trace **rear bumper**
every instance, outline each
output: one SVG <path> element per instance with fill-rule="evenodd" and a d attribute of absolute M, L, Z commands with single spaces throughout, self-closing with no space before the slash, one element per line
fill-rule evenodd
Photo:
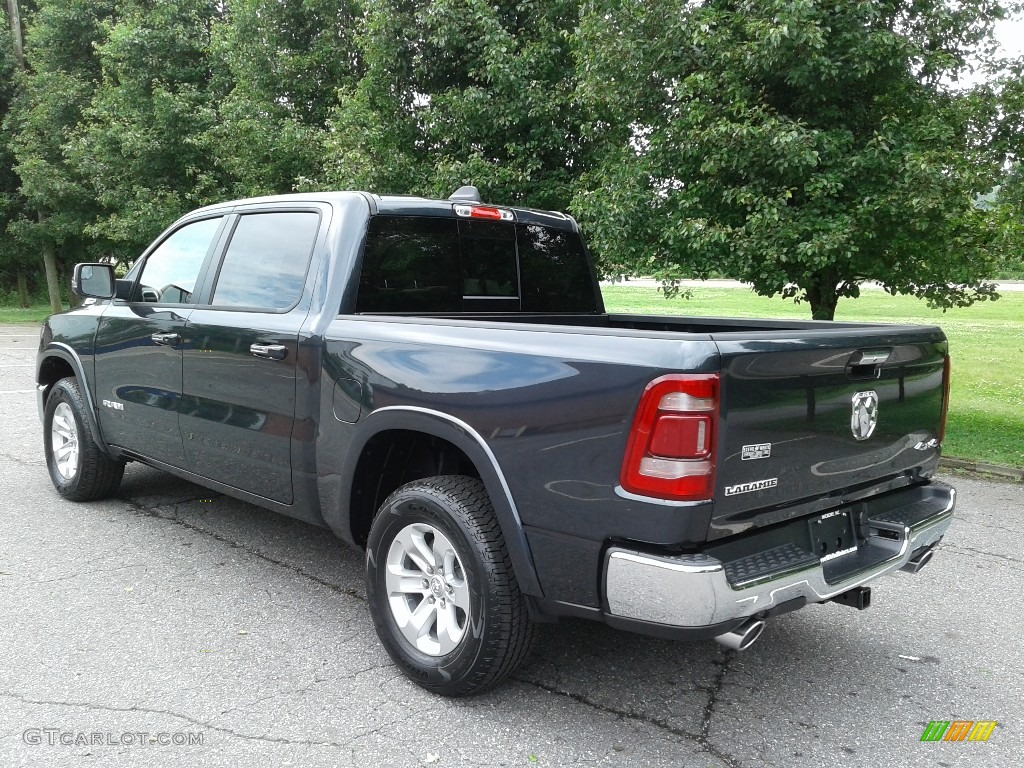
<path fill-rule="evenodd" d="M 860 541 L 857 549 L 840 560 L 808 562 L 797 557 L 791 569 L 774 557 L 774 570 L 755 580 L 738 583 L 737 573 L 743 570 L 703 553 L 673 556 L 657 555 L 623 547 L 610 547 L 604 559 L 604 590 L 608 615 L 670 627 L 687 628 L 705 627 L 765 614 L 787 603 L 822 602 L 905 566 L 912 571 L 913 563 L 938 542 L 951 524 L 955 501 L 955 489 L 937 482 L 904 490 L 867 504 L 868 535 Z M 770 552 L 759 560 L 773 560 Z"/>

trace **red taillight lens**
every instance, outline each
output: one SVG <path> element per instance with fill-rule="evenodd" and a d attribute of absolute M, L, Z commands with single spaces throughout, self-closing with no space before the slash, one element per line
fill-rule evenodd
<path fill-rule="evenodd" d="M 714 450 L 718 420 L 719 378 L 717 374 L 679 375 L 664 376 L 651 382 L 646 389 L 637 410 L 628 440 L 620 481 L 625 491 L 659 498 L 677 500 L 706 500 L 712 498 L 714 485 Z"/>
<path fill-rule="evenodd" d="M 707 416 L 665 414 L 658 417 L 651 435 L 650 452 L 655 455 L 679 459 L 694 459 L 707 457 L 710 451 L 711 419 Z"/>
<path fill-rule="evenodd" d="M 946 426 L 950 395 L 951 365 L 950 357 L 947 355 L 944 360 L 943 381 L 943 390 L 941 414 L 938 439 L 941 446 L 944 441 Z"/>

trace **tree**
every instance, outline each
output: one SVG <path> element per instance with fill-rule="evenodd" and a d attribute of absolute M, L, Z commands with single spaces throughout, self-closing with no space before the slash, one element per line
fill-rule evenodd
<path fill-rule="evenodd" d="M 217 150 L 205 138 L 219 122 L 218 106 L 226 94 L 228 79 L 220 61 L 210 54 L 212 27 L 222 16 L 224 4 L 215 0 L 124 0 L 115 4 L 117 14 L 107 19 L 96 50 L 100 72 L 99 81 L 68 142 L 66 152 L 74 171 L 87 180 L 93 197 L 103 209 L 86 231 L 92 237 L 109 242 L 117 256 L 130 259 L 174 219 L 191 209 L 225 197 L 227 185 Z"/>
<path fill-rule="evenodd" d="M 1003 277 L 1024 277 L 1024 165 L 1017 163 L 1006 175 L 1002 183 L 988 198 L 985 202 L 990 211 L 989 221 L 994 230 L 999 256 L 998 268 Z"/>
<path fill-rule="evenodd" d="M 985 140 L 999 114 L 989 90 L 953 87 L 973 61 L 991 61 L 991 24 L 1006 11 L 1000 0 L 966 0 L 955 5 L 939 0 L 767 1 L 593 0 L 581 22 L 579 40 L 580 98 L 589 110 L 589 125 L 600 159 L 585 180 L 573 203 L 608 271 L 645 271 L 666 278 L 722 272 L 750 282 L 759 294 L 789 296 L 809 303 L 815 319 L 832 319 L 840 297 L 857 297 L 861 281 L 876 280 L 892 293 L 911 293 L 943 308 L 990 297 L 993 287 L 984 282 L 996 264 L 992 238 L 974 201 L 996 183 L 1002 159 Z"/>
<path fill-rule="evenodd" d="M 328 142 L 328 181 L 339 186 L 446 196 L 461 184 L 477 184 L 487 199 L 565 210 L 583 166 L 580 142 L 580 112 L 575 105 L 575 71 L 570 34 L 578 21 L 579 3 L 556 0 L 538 4 L 519 1 L 453 0 L 379 0 L 367 3 L 367 15 L 359 40 L 365 74 L 355 87 L 345 92 L 333 118 Z"/>
<path fill-rule="evenodd" d="M 11 222 L 23 217 L 26 212 L 26 202 L 19 192 L 20 181 L 14 170 L 15 161 L 9 132 L 0 130 L 0 291 L 6 290 L 17 282 L 20 306 L 28 306 L 28 287 L 24 254 L 20 245 L 6 230 Z M 0 33 L 0 124 L 1 126 L 15 96 L 14 84 L 20 67 L 11 35 L 6 27 Z"/>
<path fill-rule="evenodd" d="M 24 229 L 21 225 L 27 221 L 27 211 L 20 215 L 12 215 L 8 210 L 6 228 L 6 234 L 11 236 L 10 245 L 17 249 L 23 246 L 35 245 L 41 250 L 51 310 L 56 313 L 62 309 L 58 278 L 55 247 L 50 238 L 42 237 L 37 243 L 33 237 L 24 237 Z M 7 0 L 6 8 L 11 34 L 11 47 L 14 62 L 13 76 L 8 82 L 13 84 L 24 83 L 29 71 L 25 57 L 21 10 L 18 0 Z M 19 103 L 18 87 L 11 89 L 15 97 L 8 104 L 8 114 L 4 116 L 4 134 L 8 137 L 12 134 L 7 124 L 11 113 L 16 111 Z M 19 269 L 18 281 L 22 304 L 26 304 L 27 294 L 27 281 L 23 272 Z M 43 210 L 37 210 L 34 218 L 41 223 L 46 219 Z M 8 140 L 4 142 L 16 149 L 16 142 Z M 23 189 L 19 189 L 19 198 L 23 193 Z M 18 260 L 24 261 L 23 256 Z"/>
<path fill-rule="evenodd" d="M 15 169 L 20 180 L 20 189 L 32 211 L 9 224 L 9 231 L 24 249 L 43 250 L 45 259 L 53 261 L 52 270 L 48 268 L 51 308 L 59 312 L 60 300 L 57 284 L 58 267 L 106 254 L 110 244 L 86 233 L 101 212 L 89 182 L 69 161 L 68 148 L 85 107 L 89 104 L 101 73 L 93 43 L 103 38 L 104 22 L 113 15 L 114 0 L 40 0 L 27 20 L 26 53 L 29 68 L 20 82 L 19 92 L 5 123 L 16 159 Z"/>
<path fill-rule="evenodd" d="M 996 235 L 1000 272 L 1005 276 L 1024 277 L 1024 55 L 1001 69 L 993 84 L 993 89 L 998 97 L 1000 116 L 990 142 L 1007 157 L 1007 169 L 998 187 L 990 197 L 990 219 Z"/>
<path fill-rule="evenodd" d="M 225 63 L 231 81 L 230 92 L 220 107 L 221 119 L 207 138 L 217 148 L 233 184 L 233 194 L 240 196 L 287 192 L 319 183 L 323 177 L 324 145 L 330 114 L 338 104 L 338 90 L 352 90 L 361 75 L 361 64 L 355 36 L 362 5 L 354 0 L 235 0 L 228 5 L 229 14 L 214 27 L 212 54 Z"/>

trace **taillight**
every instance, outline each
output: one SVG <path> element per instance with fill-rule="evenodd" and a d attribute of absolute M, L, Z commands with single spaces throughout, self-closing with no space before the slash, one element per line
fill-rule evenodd
<path fill-rule="evenodd" d="M 625 490 L 637 494 L 675 500 L 706 500 L 712 498 L 714 485 L 714 452 L 718 420 L 719 378 L 717 374 L 673 374 L 656 379 L 647 386 L 637 409 L 629 436 L 620 481 Z"/>
<path fill-rule="evenodd" d="M 948 353 L 944 360 L 943 377 L 943 391 L 941 413 L 938 439 L 941 446 L 944 440 L 950 396 L 951 362 Z"/>
<path fill-rule="evenodd" d="M 473 205 L 454 205 L 455 214 L 461 217 L 474 218 L 499 221 L 514 221 L 514 216 L 512 211 L 489 206 Z"/>

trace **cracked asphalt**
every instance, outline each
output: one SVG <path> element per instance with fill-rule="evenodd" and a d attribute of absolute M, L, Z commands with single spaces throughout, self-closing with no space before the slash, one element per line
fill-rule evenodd
<path fill-rule="evenodd" d="M 1024 486 L 952 477 L 960 492 L 957 520 L 932 563 L 918 575 L 896 574 L 873 585 L 873 606 L 864 612 L 830 603 L 776 618 L 755 646 L 740 654 L 713 643 L 676 643 L 630 635 L 581 621 L 543 626 L 531 660 L 513 679 L 488 694 L 464 700 L 436 698 L 404 680 L 379 646 L 363 600 L 362 559 L 323 531 L 205 490 L 143 466 L 130 465 L 116 499 L 85 505 L 63 501 L 52 488 L 46 473 L 33 386 L 36 328 L 0 325 L 0 766 L 474 766 L 503 765 L 730 766 L 984 766 L 1017 764 L 1024 751 L 1024 673 L 1022 669 Z M 920 735 L 930 720 L 998 720 L 989 742 L 921 743 Z"/>

